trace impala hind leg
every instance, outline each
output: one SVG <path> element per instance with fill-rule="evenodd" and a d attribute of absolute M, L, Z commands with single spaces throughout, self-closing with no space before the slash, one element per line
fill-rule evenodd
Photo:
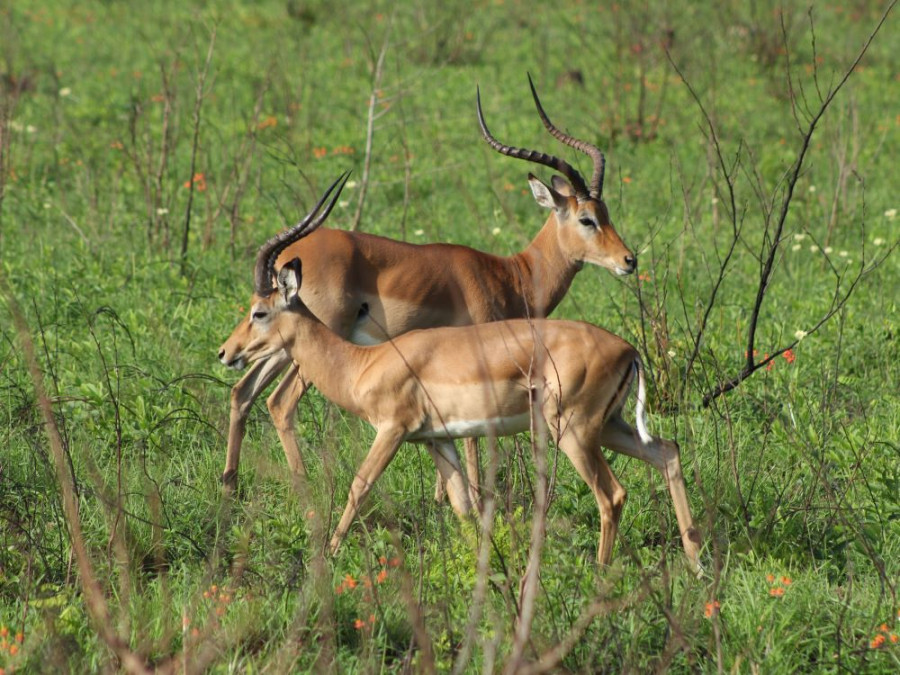
<path fill-rule="evenodd" d="M 360 506 L 374 484 L 394 457 L 406 432 L 402 429 L 379 430 L 367 455 L 358 469 L 351 485 L 348 500 L 341 518 L 336 528 L 329 545 L 329 550 L 333 555 L 337 551 L 358 512 Z"/>
<path fill-rule="evenodd" d="M 296 411 L 300 400 L 310 386 L 303 378 L 296 363 L 291 365 L 287 373 L 267 400 L 267 405 L 280 440 L 290 469 L 295 476 L 303 476 L 307 473 L 299 448 L 295 432 Z"/>
<path fill-rule="evenodd" d="M 432 457 L 438 470 L 438 478 L 446 488 L 451 504 L 458 515 L 463 516 L 469 513 L 472 508 L 468 482 L 463 473 L 455 446 L 452 441 L 428 443 L 428 450 Z"/>
<path fill-rule="evenodd" d="M 248 372 L 232 387 L 231 396 L 228 442 L 225 467 L 222 477 L 222 482 L 227 489 L 232 490 L 236 487 L 238 468 L 246 420 L 253 403 L 259 395 L 287 366 L 291 361 L 286 352 L 282 352 L 253 364 Z"/>
<path fill-rule="evenodd" d="M 699 553 L 701 540 L 699 531 L 695 528 L 689 506 L 680 458 L 679 446 L 675 443 L 655 436 L 649 444 L 642 441 L 638 432 L 625 422 L 618 412 L 611 416 L 601 432 L 600 439 L 602 445 L 615 451 L 644 461 L 655 467 L 663 476 L 672 499 L 685 553 L 695 571 L 700 572 Z"/>
<path fill-rule="evenodd" d="M 591 489 L 597 502 L 601 523 L 600 537 L 597 552 L 597 564 L 606 565 L 610 562 L 620 519 L 627 495 L 626 491 L 616 478 L 602 453 L 598 443 L 590 444 L 577 438 L 573 435 L 564 436 L 559 443 L 559 447 L 571 461 L 582 478 Z"/>

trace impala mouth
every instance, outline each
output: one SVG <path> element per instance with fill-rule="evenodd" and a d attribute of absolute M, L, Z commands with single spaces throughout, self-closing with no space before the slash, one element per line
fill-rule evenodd
<path fill-rule="evenodd" d="M 220 355 L 219 359 L 222 364 L 231 369 L 237 370 L 241 370 L 245 368 L 247 364 L 247 360 L 243 356 L 239 356 L 231 360 L 227 360 L 223 351 Z"/>

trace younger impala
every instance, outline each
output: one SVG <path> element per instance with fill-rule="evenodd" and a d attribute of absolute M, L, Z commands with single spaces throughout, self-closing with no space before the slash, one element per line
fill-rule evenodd
<path fill-rule="evenodd" d="M 589 183 L 566 161 L 542 153 L 501 145 L 487 130 L 478 96 L 477 113 L 482 134 L 492 148 L 505 155 L 549 167 L 565 177 L 554 176 L 549 186 L 529 173 L 529 182 L 536 201 L 550 210 L 550 218 L 524 252 L 508 257 L 499 257 L 463 246 L 443 244 L 415 245 L 358 232 L 322 229 L 286 246 L 274 262 L 275 270 L 296 257 L 304 260 L 304 283 L 300 294 L 305 305 L 332 331 L 357 344 L 377 344 L 413 329 L 478 324 L 501 319 L 548 316 L 562 300 L 576 274 L 585 263 L 597 264 L 621 275 L 634 272 L 637 260 L 615 232 L 602 196 L 605 161 L 599 148 L 560 132 L 547 118 L 529 78 L 538 113 L 549 132 L 561 142 L 590 156 L 594 169 Z M 309 378 L 284 349 L 262 357 L 232 389 L 228 446 L 223 481 L 227 487 L 235 486 L 245 421 L 254 400 L 283 370 L 289 372 L 266 401 L 292 471 L 301 475 L 305 470 L 293 430 L 297 404 L 309 386 Z M 248 314 L 220 349 L 220 358 L 229 366 L 242 368 L 247 361 L 234 356 L 248 339 L 253 317 Z M 475 498 L 477 494 L 477 461 L 475 441 L 466 440 L 466 460 Z"/>
<path fill-rule="evenodd" d="M 365 497 L 404 441 L 425 442 L 445 482 L 452 506 L 460 515 L 473 506 L 452 439 L 461 437 L 506 435 L 529 429 L 533 416 L 542 416 L 553 438 L 594 493 L 602 519 L 597 562 L 608 564 L 626 494 L 603 456 L 601 445 L 649 463 L 663 474 L 672 498 L 684 549 L 691 565 L 698 569 L 699 537 L 690 514 L 677 444 L 648 434 L 644 416 L 644 375 L 638 352 L 624 340 L 600 328 L 582 322 L 518 319 L 469 326 L 436 328 L 405 333 L 385 343 L 362 346 L 347 341 L 314 316 L 300 295 L 302 280 L 300 259 L 290 260 L 276 272 L 276 262 L 284 249 L 314 231 L 330 214 L 347 175 L 337 180 L 310 214 L 300 224 L 268 241 L 259 251 L 255 271 L 255 291 L 244 345 L 222 361 L 258 361 L 286 353 L 326 398 L 369 422 L 377 431 L 374 442 L 352 481 L 348 502 L 330 542 L 330 551 L 336 552 Z M 623 407 L 634 377 L 638 380 L 635 430 L 622 419 Z M 331 191 L 340 184 L 324 211 L 318 213 Z"/>

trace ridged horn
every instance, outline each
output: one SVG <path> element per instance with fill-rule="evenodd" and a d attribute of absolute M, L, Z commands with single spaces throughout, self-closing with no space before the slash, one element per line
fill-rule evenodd
<path fill-rule="evenodd" d="M 605 158 L 603 152 L 594 145 L 571 136 L 558 129 L 549 119 L 542 106 L 529 72 L 528 80 L 538 113 L 546 129 L 559 141 L 571 147 L 588 155 L 593 163 L 593 172 L 589 188 L 589 195 L 596 199 L 601 199 L 605 172 Z"/>
<path fill-rule="evenodd" d="M 588 198 L 590 194 L 580 173 L 573 167 L 565 161 L 554 156 L 531 150 L 504 145 L 495 139 L 488 129 L 483 116 L 480 99 L 480 88 L 476 87 L 476 103 L 477 115 L 482 135 L 487 142 L 495 151 L 508 156 L 540 164 L 548 167 L 557 171 L 566 177 L 572 185 L 578 197 L 582 199 Z"/>
<path fill-rule="evenodd" d="M 351 172 L 347 170 L 330 186 L 314 207 L 304 219 L 289 229 L 277 234 L 260 247 L 258 251 L 254 276 L 255 293 L 260 296 L 267 296 L 275 290 L 272 281 L 275 275 L 275 263 L 278 256 L 285 248 L 314 231 L 326 220 L 335 205 Z M 337 186 L 336 191 L 323 212 L 318 212 Z"/>

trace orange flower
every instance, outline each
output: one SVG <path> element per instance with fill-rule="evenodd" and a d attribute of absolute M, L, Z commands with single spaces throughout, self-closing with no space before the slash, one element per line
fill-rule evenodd
<path fill-rule="evenodd" d="M 379 573 L 376 578 L 376 582 L 379 584 L 385 582 L 388 576 L 388 573 L 386 569 L 382 569 Z"/>
<path fill-rule="evenodd" d="M 880 627 L 879 626 L 879 630 L 885 633 L 889 633 L 889 628 L 886 623 L 882 623 Z"/>
<path fill-rule="evenodd" d="M 207 187 L 206 181 L 204 173 L 196 173 L 193 178 L 185 182 L 184 185 L 185 188 L 190 188 L 193 186 L 194 189 L 200 192 L 206 191 Z"/>
<path fill-rule="evenodd" d="M 641 272 L 638 276 L 639 281 L 646 282 L 652 281 L 651 280 L 651 276 L 649 273 L 645 272 Z"/>
<path fill-rule="evenodd" d="M 362 619 L 357 618 L 354 623 L 354 628 L 358 630 L 359 630 L 365 627 L 365 623 Z"/>
<path fill-rule="evenodd" d="M 389 566 L 394 567 L 398 567 L 401 563 L 400 558 L 398 557 L 393 557 L 389 562 Z"/>
<path fill-rule="evenodd" d="M 788 349 L 782 355 L 785 360 L 790 364 L 791 364 L 795 361 L 796 357 L 792 350 Z"/>
<path fill-rule="evenodd" d="M 786 576 L 782 576 L 781 579 L 781 583 L 786 586 L 788 586 L 792 584 L 792 580 L 790 577 Z"/>
<path fill-rule="evenodd" d="M 384 556 L 380 556 L 379 559 L 379 564 L 384 565 L 388 564 L 387 563 L 387 558 Z"/>
<path fill-rule="evenodd" d="M 8 627 L 4 626 L 0 626 L 0 637 L 6 638 L 8 636 L 9 632 L 9 631 Z"/>
<path fill-rule="evenodd" d="M 357 582 L 351 574 L 346 574 L 344 581 L 346 587 L 352 590 L 357 586 Z"/>
<path fill-rule="evenodd" d="M 704 614 L 706 618 L 711 618 L 719 613 L 720 605 L 719 601 L 714 601 L 706 603 L 705 608 Z"/>
<path fill-rule="evenodd" d="M 17 632 L 15 636 L 15 638 L 16 642 L 21 643 L 24 641 L 24 634 L 21 632 Z"/>
<path fill-rule="evenodd" d="M 632 182 L 632 178 L 628 176 L 624 176 L 622 180 L 624 183 L 628 184 Z"/>
<path fill-rule="evenodd" d="M 327 149 L 323 147 L 313 149 L 313 154 L 316 159 L 321 159 L 327 155 Z"/>
<path fill-rule="evenodd" d="M 779 598 L 783 596 L 785 592 L 785 588 L 778 586 L 770 588 L 769 592 L 770 596 L 775 597 L 779 597 Z"/>
<path fill-rule="evenodd" d="M 775 576 L 772 574 L 768 574 L 766 577 L 767 582 L 771 584 L 774 583 L 775 579 Z"/>
<path fill-rule="evenodd" d="M 257 128 L 261 130 L 268 128 L 277 126 L 278 121 L 275 116 L 269 115 L 258 123 Z"/>
<path fill-rule="evenodd" d="M 885 637 L 881 634 L 877 634 L 871 641 L 869 646 L 873 649 L 877 649 L 883 646 L 885 642 Z"/>
<path fill-rule="evenodd" d="M 19 650 L 19 646 L 15 644 L 14 644 L 9 647 L 9 654 L 12 656 L 16 656 Z"/>
<path fill-rule="evenodd" d="M 897 634 L 891 633 L 889 637 L 891 643 L 896 644 L 900 641 L 900 636 L 899 638 Z"/>
<path fill-rule="evenodd" d="M 376 620 L 376 618 L 374 614 L 370 614 L 369 618 L 369 622 L 372 624 L 374 624 Z"/>

